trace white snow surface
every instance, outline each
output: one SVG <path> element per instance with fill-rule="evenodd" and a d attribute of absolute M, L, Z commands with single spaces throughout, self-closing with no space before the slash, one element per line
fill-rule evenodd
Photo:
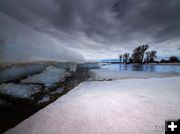
<path fill-rule="evenodd" d="M 65 71 L 65 69 L 57 68 L 53 66 L 50 66 L 46 68 L 42 73 L 33 75 L 23 80 L 21 80 L 21 83 L 34 83 L 49 84 L 53 84 L 57 83 L 66 77 L 70 75 L 70 73 Z"/>
<path fill-rule="evenodd" d="M 74 62 L 80 62 L 84 61 L 82 56 L 77 52 L 75 50 L 65 46 L 61 43 L 49 35 L 39 32 L 34 29 L 31 28 L 16 20 L 1 12 L 0 13 L 0 62 L 20 62 L 41 61 L 53 61 Z"/>
<path fill-rule="evenodd" d="M 110 80 L 127 79 L 140 79 L 145 78 L 143 79 L 150 78 L 156 78 L 171 77 L 180 76 L 180 74 L 176 73 L 162 73 L 150 72 L 134 71 L 124 71 L 120 72 L 111 70 L 103 69 L 92 69 L 91 71 L 90 69 L 91 80 L 95 80 L 99 81 L 106 80 Z"/>
<path fill-rule="evenodd" d="M 41 86 L 35 85 L 27 85 L 15 84 L 11 83 L 7 84 L 3 83 L 5 84 L 0 84 L 0 93 L 6 95 L 13 96 L 11 97 L 23 98 L 27 99 L 31 97 L 31 95 L 32 95 L 39 92 L 41 88 Z"/>
<path fill-rule="evenodd" d="M 180 90 L 179 86 L 180 82 L 180 77 L 171 77 L 167 78 L 160 78 L 138 79 L 123 79 L 111 81 L 92 81 L 84 82 L 56 101 L 38 112 L 15 127 L 6 132 L 5 134 L 74 134 L 158 134 L 164 134 L 164 128 L 165 120 L 170 119 L 176 119 L 180 118 Z"/>

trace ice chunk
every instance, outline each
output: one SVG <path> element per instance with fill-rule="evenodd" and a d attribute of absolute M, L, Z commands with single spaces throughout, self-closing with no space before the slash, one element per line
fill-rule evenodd
<path fill-rule="evenodd" d="M 46 103 L 50 101 L 50 97 L 47 95 L 45 96 L 40 100 L 36 103 L 38 104 L 41 104 Z"/>
<path fill-rule="evenodd" d="M 94 70 L 90 70 L 91 80 L 111 80 L 126 79 L 130 79 L 139 78 L 137 79 L 144 78 L 159 78 L 176 76 L 180 76 L 180 74 L 174 73 L 158 73 L 146 72 L 138 71 L 134 71 L 128 72 L 130 71 L 125 71 L 119 72 L 110 70 L 102 69 L 92 69 Z"/>
<path fill-rule="evenodd" d="M 60 94 L 64 92 L 64 89 L 62 88 L 58 88 L 58 89 L 50 93 L 50 95 Z"/>
<path fill-rule="evenodd" d="M 12 80 L 17 80 L 28 76 L 29 75 L 30 75 L 41 72 L 47 65 L 39 63 L 40 64 L 32 64 L 16 66 L 15 65 L 11 67 L 3 68 L 5 69 L 0 70 L 0 82 L 6 82 Z"/>
<path fill-rule="evenodd" d="M 72 72 L 75 72 L 77 69 L 77 63 L 69 62 L 59 62 L 51 65 L 55 66 L 53 67 L 62 68 L 68 70 Z"/>
<path fill-rule="evenodd" d="M 76 72 L 77 68 L 77 64 L 71 64 L 69 68 L 69 71 L 74 72 Z"/>
<path fill-rule="evenodd" d="M 1 84 L 0 87 L 0 94 L 5 95 L 12 96 L 10 97 L 22 98 L 27 99 L 31 97 L 32 95 L 37 93 L 41 91 L 40 90 L 42 87 L 38 85 L 26 85 L 16 84 L 11 83 L 7 84 Z"/>
<path fill-rule="evenodd" d="M 31 76 L 26 79 L 22 80 L 21 79 L 21 83 L 34 83 L 47 84 L 45 85 L 50 84 L 54 84 L 60 82 L 62 79 L 63 81 L 65 77 L 70 76 L 70 73 L 63 69 L 54 67 L 52 66 L 50 66 L 46 68 L 42 73 Z"/>

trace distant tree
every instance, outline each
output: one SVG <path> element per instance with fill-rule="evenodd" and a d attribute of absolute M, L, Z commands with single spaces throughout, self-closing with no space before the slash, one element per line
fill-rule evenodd
<path fill-rule="evenodd" d="M 148 63 L 150 62 L 154 62 L 154 61 L 157 56 L 156 55 L 156 51 L 152 50 L 154 51 L 149 51 L 145 53 L 146 55 L 146 59 L 144 60 Z"/>
<path fill-rule="evenodd" d="M 176 56 L 172 56 L 169 58 L 169 62 L 179 62 L 179 60 Z"/>
<path fill-rule="evenodd" d="M 120 63 L 121 63 L 123 59 L 123 55 L 121 53 L 119 56 Z"/>
<path fill-rule="evenodd" d="M 126 53 L 122 56 L 124 57 L 124 62 L 127 63 L 128 61 L 128 59 L 130 55 L 130 53 Z"/>
<path fill-rule="evenodd" d="M 157 52 L 153 50 L 153 51 L 150 52 L 150 58 L 149 62 L 154 62 L 156 57 L 157 57 L 156 54 Z"/>
<path fill-rule="evenodd" d="M 168 61 L 164 59 L 163 59 L 159 62 L 162 63 L 168 63 Z"/>
<path fill-rule="evenodd" d="M 149 51 L 145 53 L 146 55 L 146 57 L 145 62 L 149 63 L 150 59 L 151 52 Z"/>
<path fill-rule="evenodd" d="M 143 45 L 139 46 L 133 50 L 133 62 L 136 63 L 142 63 L 144 58 L 144 54 L 147 49 L 149 48 L 148 44 Z"/>
<path fill-rule="evenodd" d="M 133 55 L 129 57 L 129 63 L 133 63 Z"/>

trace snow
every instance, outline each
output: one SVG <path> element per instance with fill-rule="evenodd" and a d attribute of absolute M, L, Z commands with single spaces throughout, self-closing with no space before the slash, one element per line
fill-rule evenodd
<path fill-rule="evenodd" d="M 92 81 L 84 82 L 56 101 L 24 121 L 14 128 L 9 130 L 4 134 L 15 134 L 13 133 L 22 134 L 92 134 L 134 134 L 153 134 L 157 133 L 160 134 L 164 134 L 164 128 L 165 120 L 170 119 L 180 119 L 180 92 L 179 87 L 180 77 L 170 77 L 168 78 L 130 79 L 122 79 L 111 81 Z"/>
<path fill-rule="evenodd" d="M 12 97 L 22 98 L 24 99 L 28 99 L 34 94 L 39 92 L 42 87 L 38 85 L 26 85 L 16 84 L 10 83 L 8 84 L 0 84 L 0 94 L 4 95 L 8 95 Z"/>
<path fill-rule="evenodd" d="M 51 61 L 72 62 L 83 62 L 84 58 L 77 52 L 75 50 L 63 45 L 63 44 L 58 41 L 51 36 L 44 33 L 39 32 L 36 30 L 31 28 L 16 20 L 1 12 L 0 13 L 0 62 L 20 62 L 41 61 Z"/>
<path fill-rule="evenodd" d="M 64 69 L 58 68 L 51 66 L 50 66 L 46 68 L 42 73 L 33 75 L 27 78 L 28 79 L 21 80 L 21 83 L 32 83 L 30 84 L 35 83 L 46 84 L 50 85 L 48 84 L 53 84 L 57 83 L 65 78 L 65 77 L 70 76 L 70 73 L 65 71 Z"/>
<path fill-rule="evenodd" d="M 132 79 L 137 78 L 135 79 L 146 78 L 159 78 L 176 76 L 180 76 L 180 74 L 176 73 L 154 73 L 150 72 L 134 71 L 124 71 L 120 72 L 111 70 L 103 69 L 92 69 L 94 70 L 90 70 L 91 80 L 100 80 L 98 81 L 105 80 L 110 80 L 127 79 Z"/>

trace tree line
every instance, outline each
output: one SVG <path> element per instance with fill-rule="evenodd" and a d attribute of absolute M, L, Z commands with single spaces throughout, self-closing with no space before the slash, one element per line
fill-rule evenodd
<path fill-rule="evenodd" d="M 147 63 L 153 63 L 158 61 L 155 61 L 155 58 L 157 58 L 157 54 L 156 56 L 157 52 L 154 50 L 150 51 L 146 51 L 149 49 L 149 45 L 148 44 L 144 44 L 144 45 L 139 46 L 134 49 L 132 53 L 133 54 L 128 53 L 120 54 L 119 57 L 120 63 L 140 63 L 138 64 Z M 179 62 L 179 59 L 175 56 L 173 56 L 168 59 L 170 60 L 162 60 L 159 62 L 163 63 L 174 62 Z"/>

